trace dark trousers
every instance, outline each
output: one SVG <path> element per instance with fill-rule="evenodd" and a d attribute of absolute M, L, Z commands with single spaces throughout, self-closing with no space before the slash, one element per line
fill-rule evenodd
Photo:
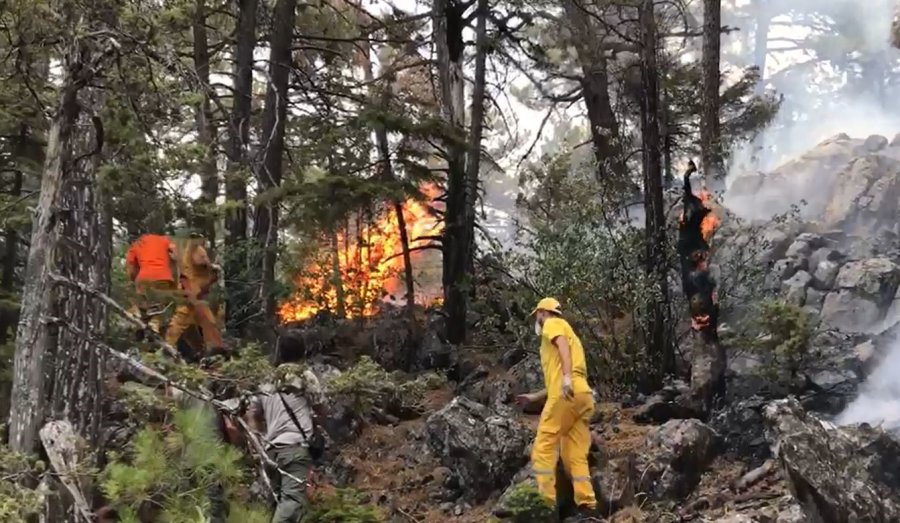
<path fill-rule="evenodd" d="M 272 523 L 297 523 L 307 510 L 308 504 L 306 493 L 306 482 L 308 480 L 311 461 L 307 448 L 300 446 L 274 447 L 268 451 L 269 457 L 277 464 L 279 468 L 305 482 L 301 483 L 289 477 L 276 471 L 271 479 L 278 499 Z"/>

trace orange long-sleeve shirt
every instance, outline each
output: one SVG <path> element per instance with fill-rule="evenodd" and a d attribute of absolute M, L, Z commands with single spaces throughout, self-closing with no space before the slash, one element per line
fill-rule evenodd
<path fill-rule="evenodd" d="M 137 266 L 138 271 L 135 281 L 174 281 L 170 260 L 170 251 L 172 244 L 171 240 L 166 236 L 151 234 L 145 234 L 133 243 L 126 254 L 126 263 Z"/>

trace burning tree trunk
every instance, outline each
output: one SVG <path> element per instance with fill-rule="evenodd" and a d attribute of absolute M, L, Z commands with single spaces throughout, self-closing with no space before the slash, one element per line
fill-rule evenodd
<path fill-rule="evenodd" d="M 720 179 L 723 173 L 720 124 L 719 120 L 720 112 L 720 47 L 721 25 L 721 0 L 704 0 L 704 16 L 702 66 L 703 72 L 702 89 L 701 120 L 700 129 L 701 133 L 702 171 L 709 181 Z"/>
<path fill-rule="evenodd" d="M 718 322 L 718 304 L 715 288 L 716 284 L 709 272 L 709 240 L 714 232 L 718 221 L 708 204 L 710 193 L 703 191 L 699 197 L 693 194 L 689 177 L 697 170 L 692 161 L 684 177 L 683 213 L 680 220 L 678 249 L 682 273 L 682 286 L 689 305 L 695 342 L 695 346 L 692 352 L 691 379 L 692 398 L 701 412 L 708 413 L 716 398 L 724 394 L 726 359 L 725 353 L 718 340 L 717 332 Z"/>
<path fill-rule="evenodd" d="M 657 62 L 658 37 L 653 0 L 642 0 L 639 9 L 639 18 L 641 37 L 641 74 L 643 90 L 641 113 L 642 157 L 644 180 L 645 222 L 646 232 L 646 271 L 656 293 L 648 309 L 648 350 L 653 363 L 653 385 L 661 384 L 662 375 L 674 371 L 674 353 L 669 334 L 668 323 L 669 302 L 665 216 L 663 197 L 659 115 L 659 81 Z"/>
<path fill-rule="evenodd" d="M 259 296 L 267 333 L 273 333 L 277 310 L 274 292 L 275 266 L 277 259 L 279 211 L 280 196 L 278 192 L 281 183 L 284 148 L 284 139 L 289 77 L 292 63 L 292 40 L 295 24 L 297 0 L 278 0 L 274 7 L 273 28 L 270 43 L 269 77 L 260 135 L 260 151 L 255 168 L 260 194 L 255 213 L 255 239 L 262 258 L 261 282 L 259 286 Z"/>
<path fill-rule="evenodd" d="M 233 105 L 228 128 L 229 133 L 227 150 L 228 164 L 225 181 L 226 204 L 225 219 L 225 254 L 224 258 L 227 299 L 227 325 L 237 334 L 241 334 L 247 316 L 245 308 L 250 299 L 247 282 L 247 183 L 246 173 L 247 161 L 246 151 L 249 143 L 252 89 L 253 55 L 256 45 L 257 0 L 239 0 L 238 5 L 235 53 Z"/>
<path fill-rule="evenodd" d="M 216 129 L 214 124 L 209 93 L 210 55 L 206 25 L 207 21 L 207 10 L 205 0 L 196 0 L 193 27 L 193 57 L 198 83 L 197 88 L 200 98 L 195 117 L 198 143 L 202 148 L 204 157 L 200 161 L 201 194 L 196 203 L 194 211 L 198 227 L 209 243 L 209 255 L 214 258 L 215 240 L 215 207 L 219 186 L 215 147 Z"/>
<path fill-rule="evenodd" d="M 410 246 L 410 241 L 402 204 L 400 200 L 395 199 L 392 203 L 393 210 L 397 219 L 397 223 L 401 244 L 401 249 L 404 266 L 404 279 L 406 290 L 406 308 L 412 325 L 414 325 L 415 285 Z M 384 123 L 378 122 L 375 126 L 375 140 L 383 177 L 388 180 L 395 180 L 396 176 L 391 158 L 388 140 L 388 131 Z M 366 81 L 374 86 L 374 74 L 370 46 L 365 44 L 363 53 Z M 391 96 L 393 77 L 383 79 L 386 85 L 382 85 L 381 110 L 388 111 L 391 103 Z"/>
<path fill-rule="evenodd" d="M 84 283 L 100 289 L 109 277 L 98 270 L 109 259 L 103 252 L 104 237 L 96 228 L 99 223 L 94 192 L 95 174 L 92 163 L 100 148 L 87 152 L 82 149 L 90 140 L 98 146 L 102 145 L 102 128 L 96 115 L 91 122 L 92 99 L 83 91 L 105 65 L 111 47 L 103 51 L 90 38 L 72 36 L 63 61 L 63 72 L 56 111 L 51 121 L 39 198 L 33 223 L 16 344 L 8 442 L 13 450 L 28 453 L 35 449 L 38 430 L 47 412 L 47 398 L 56 413 L 78 414 L 75 420 L 80 431 L 89 431 L 96 420 L 96 387 L 99 382 L 89 372 L 97 367 L 94 353 L 83 344 L 62 335 L 58 348 L 54 326 L 47 320 L 55 315 L 83 311 L 84 317 L 67 317 L 67 321 L 78 322 L 94 335 L 103 331 L 94 304 L 86 310 L 76 301 L 61 302 L 62 308 L 58 309 L 50 274 L 54 268 L 84 278 Z M 57 384 L 47 375 L 57 366 L 83 371 L 64 376 Z M 69 10 L 75 26 L 80 29 L 85 14 Z M 60 249 L 61 235 L 65 235 L 66 245 Z"/>

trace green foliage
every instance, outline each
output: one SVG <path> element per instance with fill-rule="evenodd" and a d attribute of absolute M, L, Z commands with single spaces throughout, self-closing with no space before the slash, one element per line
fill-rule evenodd
<path fill-rule="evenodd" d="M 512 520 L 516 523 L 539 523 L 551 520 L 555 512 L 554 507 L 548 505 L 535 486 L 525 483 L 516 486 L 508 495 L 504 496 L 504 506 L 511 516 Z"/>
<path fill-rule="evenodd" d="M 355 411 L 364 416 L 371 412 L 375 407 L 384 408 L 394 406 L 405 409 L 418 409 L 427 391 L 441 387 L 445 382 L 445 378 L 433 373 L 428 373 L 411 380 L 397 372 L 390 373 L 367 356 L 362 356 L 354 366 L 332 379 L 328 384 L 328 391 L 335 396 L 349 400 Z"/>
<path fill-rule="evenodd" d="M 303 518 L 302 523 L 379 523 L 385 520 L 378 510 L 374 507 L 365 503 L 365 496 L 351 489 L 338 489 L 333 493 L 316 497 L 312 501 L 312 506 L 308 515 Z"/>
<path fill-rule="evenodd" d="M 169 414 L 173 413 L 175 406 L 173 401 L 162 394 L 156 389 L 133 382 L 125 382 L 118 392 L 119 400 L 133 420 L 142 422 L 163 420 Z"/>
<path fill-rule="evenodd" d="M 132 443 L 130 464 L 116 458 L 102 472 L 101 488 L 112 504 L 118 508 L 136 513 L 145 504 L 151 504 L 161 512 L 160 519 L 164 521 L 195 521 L 199 510 L 206 512 L 209 503 L 206 489 L 220 483 L 224 485 L 227 500 L 245 476 L 240 466 L 241 454 L 236 448 L 226 445 L 218 439 L 214 430 L 212 414 L 204 409 L 176 411 L 173 424 L 167 432 L 148 427 L 138 433 Z"/>
<path fill-rule="evenodd" d="M 261 384 L 272 381 L 276 370 L 272 365 L 268 356 L 263 353 L 259 346 L 251 345 L 241 349 L 237 356 L 218 365 L 215 370 L 218 381 L 224 382 L 241 390 L 253 390 Z"/>
<path fill-rule="evenodd" d="M 760 304 L 758 323 L 762 335 L 754 341 L 754 350 L 769 355 L 777 366 L 785 369 L 794 377 L 809 353 L 810 346 L 813 330 L 808 313 L 798 306 L 779 301 L 768 301 Z"/>
<path fill-rule="evenodd" d="M 39 474 L 43 472 L 44 468 L 43 462 L 34 460 L 26 456 L 13 452 L 4 445 L 0 447 L 0 500 L 0 523 L 18 523 L 27 520 L 29 516 L 40 513 L 43 505 L 43 496 L 39 491 L 23 486 L 23 482 L 35 483 Z"/>

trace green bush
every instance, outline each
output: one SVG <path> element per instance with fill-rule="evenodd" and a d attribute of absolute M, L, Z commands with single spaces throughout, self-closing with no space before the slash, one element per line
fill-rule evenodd
<path fill-rule="evenodd" d="M 138 433 L 132 443 L 130 464 L 114 458 L 101 474 L 101 489 L 111 504 L 117 508 L 124 521 L 136 521 L 136 515 L 144 504 L 151 504 L 161 512 L 160 521 L 195 521 L 199 515 L 207 512 L 209 507 L 207 489 L 220 483 L 225 487 L 226 499 L 234 499 L 233 493 L 240 485 L 244 475 L 240 466 L 241 454 L 237 449 L 220 442 L 213 429 L 212 413 L 207 410 L 179 410 L 173 415 L 174 425 L 166 432 L 147 427 Z"/>
<path fill-rule="evenodd" d="M 782 301 L 771 300 L 763 302 L 756 307 L 753 322 L 755 328 L 751 331 L 754 335 L 748 342 L 748 347 L 766 362 L 763 368 L 773 379 L 792 381 L 810 354 L 810 344 L 814 331 L 808 315 L 802 308 Z"/>
<path fill-rule="evenodd" d="M 405 409 L 418 409 L 426 392 L 440 387 L 446 382 L 444 378 L 433 373 L 424 374 L 412 380 L 408 379 L 401 373 L 390 373 L 367 356 L 362 356 L 354 366 L 332 379 L 328 384 L 328 392 L 334 396 L 348 399 L 354 410 L 362 415 L 369 413 L 375 408 L 384 408 L 399 407 Z"/>
<path fill-rule="evenodd" d="M 554 508 L 548 505 L 535 486 L 526 483 L 522 483 L 514 488 L 509 494 L 504 497 L 504 505 L 512 520 L 516 523 L 542 523 L 551 520 L 554 514 Z"/>
<path fill-rule="evenodd" d="M 385 520 L 376 508 L 367 504 L 363 495 L 351 489 L 338 489 L 333 493 L 316 497 L 312 501 L 311 509 L 308 515 L 303 518 L 303 523 L 379 523 Z"/>
<path fill-rule="evenodd" d="M 43 495 L 37 490 L 28 488 L 22 484 L 36 482 L 39 474 L 44 471 L 44 462 L 36 461 L 26 456 L 11 451 L 5 446 L 0 446 L 0 501 L 0 523 L 18 523 L 26 520 L 30 516 L 40 513 L 43 505 Z"/>

